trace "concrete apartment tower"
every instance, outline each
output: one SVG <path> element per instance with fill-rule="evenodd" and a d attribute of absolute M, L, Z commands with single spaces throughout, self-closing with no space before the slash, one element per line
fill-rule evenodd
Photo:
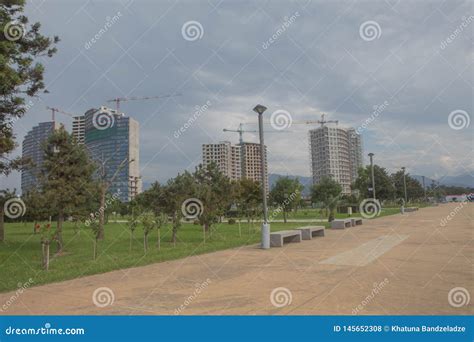
<path fill-rule="evenodd" d="M 215 144 L 202 144 L 203 161 L 203 165 L 207 165 L 211 163 L 211 162 L 215 162 L 221 172 L 226 176 L 232 180 L 237 180 L 241 178 L 241 157 L 240 159 L 241 150 L 239 145 L 232 145 L 230 142 L 226 141 Z"/>
<path fill-rule="evenodd" d="M 214 144 L 203 144 L 202 147 L 203 156 L 202 158 L 204 166 L 214 161 L 222 173 L 232 180 L 237 180 L 243 178 L 250 179 L 261 182 L 261 168 L 260 145 L 257 143 L 249 143 L 245 142 L 241 144 L 233 145 L 227 141 Z M 265 150 L 265 162 L 266 186 L 268 190 L 268 171 L 266 154 Z"/>
<path fill-rule="evenodd" d="M 52 121 L 50 122 L 42 122 L 32 128 L 25 136 L 22 145 L 22 157 L 26 158 L 30 158 L 33 163 L 33 166 L 27 169 L 22 170 L 21 175 L 21 184 L 22 194 L 26 194 L 31 188 L 37 187 L 44 159 L 44 153 L 43 148 L 45 143 L 54 130 L 59 129 L 60 124 Z"/>
<path fill-rule="evenodd" d="M 329 177 L 337 181 L 342 187 L 342 194 L 351 194 L 351 185 L 357 177 L 357 169 L 362 166 L 362 143 L 361 136 L 357 134 L 353 128 L 348 129 L 337 127 L 330 127 L 323 125 L 322 126 L 309 131 L 309 141 L 313 182 L 315 184 L 319 183 L 323 177 Z"/>
<path fill-rule="evenodd" d="M 82 116 L 74 118 L 73 127 L 73 135 L 79 143 L 85 144 L 92 158 L 99 166 L 104 164 L 105 174 L 108 179 L 112 178 L 119 168 L 120 165 L 125 161 L 126 165 L 119 171 L 117 176 L 109 189 L 109 193 L 114 194 L 123 202 L 128 202 L 133 199 L 136 195 L 142 192 L 142 184 L 139 171 L 139 125 L 137 121 L 120 113 L 115 110 L 105 107 L 101 107 L 98 109 L 91 109 Z M 133 162 L 127 162 L 133 160 Z"/>

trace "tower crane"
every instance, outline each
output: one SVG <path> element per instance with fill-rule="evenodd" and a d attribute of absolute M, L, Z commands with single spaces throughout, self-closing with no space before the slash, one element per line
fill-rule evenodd
<path fill-rule="evenodd" d="M 258 131 L 254 130 L 245 130 L 243 129 L 243 125 L 241 122 L 239 125 L 239 128 L 235 130 L 229 129 L 223 129 L 224 132 L 232 132 L 239 133 L 239 144 L 242 145 L 243 143 L 243 133 L 250 132 L 254 133 Z"/>
<path fill-rule="evenodd" d="M 157 96 L 137 97 L 120 97 L 108 100 L 106 101 L 109 102 L 115 102 L 117 112 L 120 108 L 120 102 L 125 101 L 145 100 L 154 99 L 168 98 L 171 97 L 181 96 L 181 94 L 170 94 L 166 95 Z"/>
<path fill-rule="evenodd" d="M 337 126 L 339 121 L 337 120 L 325 120 L 325 118 L 326 114 L 324 113 L 321 114 L 321 119 L 319 120 L 314 120 L 299 122 L 292 122 L 292 124 L 320 124 L 322 128 L 325 124 L 330 123 L 335 123 Z"/>
<path fill-rule="evenodd" d="M 244 141 L 243 140 L 243 133 L 256 133 L 259 131 L 255 130 L 245 130 L 244 131 L 243 126 L 245 124 L 241 123 L 239 124 L 239 128 L 234 130 L 232 129 L 223 129 L 224 132 L 232 132 L 239 133 L 239 144 L 242 145 Z M 278 131 L 263 131 L 266 133 L 286 133 L 288 132 Z"/>
<path fill-rule="evenodd" d="M 46 108 L 52 112 L 52 120 L 54 123 L 55 119 L 55 113 L 59 113 L 67 115 L 71 117 L 77 116 L 75 114 L 69 113 L 64 111 L 57 108 L 55 108 L 47 106 Z"/>

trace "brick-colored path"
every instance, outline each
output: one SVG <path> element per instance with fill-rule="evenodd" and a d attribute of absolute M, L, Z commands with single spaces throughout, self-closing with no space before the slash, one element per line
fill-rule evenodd
<path fill-rule="evenodd" d="M 474 314 L 474 300 L 473 257 L 474 204 L 467 204 L 443 227 L 439 222 L 461 204 L 446 204 L 403 215 L 394 215 L 364 222 L 363 226 L 342 230 L 326 230 L 326 236 L 265 251 L 254 247 L 238 248 L 179 260 L 112 272 L 28 289 L 2 314 L 172 314 L 182 305 L 181 314 L 299 314 L 352 314 L 359 305 L 358 314 Z M 93 292 L 100 287 L 108 287 L 114 294 L 114 304 L 101 308 L 93 304 Z M 275 307 L 270 299 L 272 290 L 280 287 L 288 289 L 292 298 L 290 305 Z M 463 301 L 466 295 L 470 296 L 470 303 L 457 308 L 449 304 L 448 293 L 455 287 L 466 289 L 453 299 Z M 12 293 L 0 294 L 0 305 L 8 301 Z"/>

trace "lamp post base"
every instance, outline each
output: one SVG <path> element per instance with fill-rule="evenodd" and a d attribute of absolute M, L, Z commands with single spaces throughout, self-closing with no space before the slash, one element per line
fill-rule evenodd
<path fill-rule="evenodd" d="M 261 239 L 262 237 L 261 248 L 264 249 L 269 249 L 270 247 L 270 224 L 268 223 L 263 223 L 261 229 Z"/>

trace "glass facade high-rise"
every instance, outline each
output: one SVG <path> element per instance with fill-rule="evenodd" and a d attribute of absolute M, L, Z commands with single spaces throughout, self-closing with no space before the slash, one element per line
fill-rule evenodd
<path fill-rule="evenodd" d="M 86 112 L 83 117 L 74 118 L 73 133 L 79 143 L 82 139 L 91 157 L 98 165 L 97 178 L 103 174 L 108 181 L 113 180 L 108 192 L 114 195 L 123 202 L 128 202 L 142 191 L 142 186 L 141 179 L 139 175 L 139 126 L 137 121 L 105 106 L 98 109 L 92 109 Z"/>
<path fill-rule="evenodd" d="M 44 157 L 44 145 L 49 137 L 54 131 L 54 130 L 59 128 L 59 124 L 52 121 L 50 122 L 42 122 L 32 128 L 25 136 L 22 145 L 22 157 L 27 158 L 32 162 L 31 166 L 21 171 L 21 185 L 22 193 L 25 194 L 31 189 L 37 186 L 43 163 Z"/>

